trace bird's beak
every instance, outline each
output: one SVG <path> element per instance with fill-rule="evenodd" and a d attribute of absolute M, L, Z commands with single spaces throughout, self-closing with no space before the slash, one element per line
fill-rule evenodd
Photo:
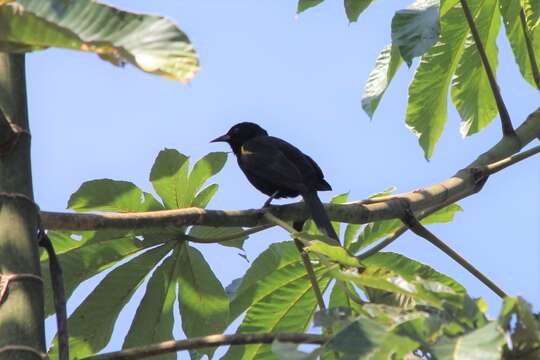
<path fill-rule="evenodd" d="M 229 142 L 230 138 L 231 139 L 229 134 L 225 134 L 212 140 L 211 142 Z"/>

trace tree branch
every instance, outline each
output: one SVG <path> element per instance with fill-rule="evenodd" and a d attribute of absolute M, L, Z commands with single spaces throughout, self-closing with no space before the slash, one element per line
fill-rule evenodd
<path fill-rule="evenodd" d="M 526 15 L 522 6 L 520 9 L 520 17 L 521 27 L 522 27 L 530 63 L 534 81 L 538 90 L 540 90 L 540 73 L 533 46 L 528 29 L 526 19 Z"/>
<path fill-rule="evenodd" d="M 250 334 L 243 334 L 225 335 L 219 334 L 177 341 L 166 341 L 159 343 L 113 352 L 90 356 L 81 360 L 128 360 L 145 358 L 162 354 L 179 351 L 227 345 L 268 344 L 276 341 L 293 343 L 316 344 L 321 345 L 330 339 L 325 336 L 313 334 L 295 333 L 254 333 Z"/>
<path fill-rule="evenodd" d="M 483 45 L 472 15 L 466 0 L 460 0 L 462 7 L 477 48 L 491 88 L 500 116 L 503 134 L 505 136 L 512 136 L 515 134 L 511 119 L 500 92 L 500 89 L 495 79 L 494 73 L 490 65 Z"/>
<path fill-rule="evenodd" d="M 503 298 L 508 295 L 499 287 L 454 250 L 432 233 L 418 221 L 412 212 L 408 212 L 401 220 L 412 231 L 419 236 L 427 240 L 446 254 L 463 267 L 500 297 Z"/>
<path fill-rule="evenodd" d="M 452 177 L 430 187 L 396 195 L 383 202 L 367 203 L 360 201 L 344 204 L 326 204 L 325 207 L 331 220 L 348 223 L 365 223 L 402 217 L 405 210 L 402 201 L 407 200 L 411 210 L 416 214 L 440 206 L 445 206 L 458 201 L 479 191 L 490 174 L 486 167 L 518 152 L 523 146 L 540 137 L 540 107 L 531 114 L 523 124 L 516 129 L 516 137 L 504 137 L 494 146 Z M 270 224 L 263 214 L 267 211 L 285 221 L 299 221 L 309 217 L 309 213 L 302 202 L 288 205 L 272 206 L 268 209 L 256 209 L 228 211 L 193 208 L 137 213 L 121 213 L 99 214 L 42 212 L 41 217 L 45 228 L 53 230 L 85 230 L 118 229 L 140 230 L 146 233 L 192 225 L 221 226 L 237 226 L 252 227 Z"/>

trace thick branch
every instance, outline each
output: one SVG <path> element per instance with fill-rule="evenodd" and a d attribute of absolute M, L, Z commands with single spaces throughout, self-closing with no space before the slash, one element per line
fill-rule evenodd
<path fill-rule="evenodd" d="M 329 339 L 321 335 L 298 333 L 254 333 L 252 334 L 246 334 L 224 335 L 219 334 L 177 341 L 167 341 L 155 344 L 127 349 L 126 350 L 96 355 L 84 358 L 83 360 L 118 360 L 139 359 L 177 351 L 188 350 L 226 345 L 268 344 L 276 341 L 294 343 L 317 344 L 322 345 Z"/>
<path fill-rule="evenodd" d="M 460 0 L 467 21 L 477 48 L 491 88 L 500 116 L 502 127 L 503 135 L 514 135 L 514 130 L 509 113 L 501 95 L 499 87 L 496 82 L 494 73 L 491 67 L 479 34 L 472 15 L 466 0 Z"/>
<path fill-rule="evenodd" d="M 540 107 L 516 130 L 516 137 L 504 137 L 492 148 L 480 156 L 473 162 L 450 178 L 426 188 L 396 195 L 383 202 L 365 203 L 361 201 L 344 204 L 325 204 L 330 220 L 348 223 L 364 223 L 401 217 L 404 213 L 403 200 L 407 201 L 412 211 L 416 214 L 437 207 L 445 206 L 460 200 L 479 191 L 490 173 L 486 166 L 506 158 L 518 152 L 523 146 L 540 137 Z M 237 226 L 252 227 L 269 224 L 263 213 L 268 210 L 277 217 L 285 221 L 298 221 L 306 219 L 310 215 L 302 202 L 288 205 L 273 206 L 268 209 L 256 209 L 227 211 L 193 208 L 137 213 L 94 214 L 42 212 L 42 219 L 44 228 L 66 230 L 132 229 L 148 232 L 159 232 L 165 229 L 175 229 L 191 225 L 222 226 Z"/>

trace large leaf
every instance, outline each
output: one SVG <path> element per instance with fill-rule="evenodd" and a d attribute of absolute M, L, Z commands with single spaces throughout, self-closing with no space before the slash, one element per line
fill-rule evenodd
<path fill-rule="evenodd" d="M 398 47 L 401 56 L 410 67 L 413 58 L 424 54 L 430 48 L 434 45 L 438 38 L 440 30 L 439 17 L 439 0 L 418 0 L 404 10 L 397 11 L 392 20 L 392 44 Z"/>
<path fill-rule="evenodd" d="M 188 337 L 204 336 L 209 334 L 220 333 L 224 330 L 228 323 L 229 315 L 229 299 L 223 287 L 200 252 L 196 249 L 184 243 L 175 249 L 173 256 L 177 257 L 178 271 L 177 276 L 179 287 L 179 304 L 183 330 Z"/>
<path fill-rule="evenodd" d="M 241 233 L 244 229 L 240 227 L 221 227 L 199 226 L 192 226 L 188 235 L 202 239 L 207 239 L 223 237 L 228 236 L 232 236 Z M 225 241 L 219 243 L 220 245 L 238 248 L 243 250 L 243 245 L 244 241 L 249 237 L 244 235 L 231 240 Z"/>
<path fill-rule="evenodd" d="M 95 353 L 102 349 L 108 342 L 112 334 L 114 325 L 120 312 L 127 303 L 135 291 L 141 284 L 147 274 L 162 258 L 170 250 L 170 246 L 162 246 L 150 250 L 138 256 L 126 264 L 111 271 L 100 283 L 97 287 L 84 301 L 69 318 L 69 324 L 70 338 L 69 343 L 71 355 L 75 357 L 81 357 Z M 51 358 L 57 358 L 56 340 L 53 344 L 49 354 Z"/>
<path fill-rule="evenodd" d="M 191 206 L 194 199 L 197 193 L 205 182 L 208 179 L 218 173 L 223 167 L 227 159 L 227 154 L 224 152 L 212 152 L 197 161 L 192 170 L 189 177 L 188 187 L 186 190 L 186 194 L 181 198 L 185 201 L 181 202 L 179 207 L 186 207 Z"/>
<path fill-rule="evenodd" d="M 426 159 L 431 158 L 436 143 L 441 135 L 447 119 L 448 87 L 463 53 L 463 49 L 469 30 L 462 11 L 461 7 L 452 7 L 441 19 L 441 34 L 439 40 L 422 58 L 409 89 L 409 96 L 406 117 L 406 123 L 409 128 L 419 139 L 419 143 L 423 150 Z M 481 0 L 468 1 L 473 14 L 476 18 Z"/>
<path fill-rule="evenodd" d="M 402 59 L 396 45 L 387 45 L 381 52 L 375 63 L 374 69 L 371 72 L 365 85 L 364 92 L 362 99 L 362 107 L 371 119 L 381 99 L 394 76 L 402 63 Z"/>
<path fill-rule="evenodd" d="M 143 191 L 131 182 L 106 179 L 100 179 L 98 180 L 88 181 L 82 184 L 76 192 L 72 194 L 68 202 L 68 208 L 78 211 L 99 211 L 122 212 L 138 212 L 158 210 L 164 209 L 160 203 L 150 194 Z"/>
<path fill-rule="evenodd" d="M 350 22 L 354 22 L 357 21 L 358 17 L 374 0 L 344 0 L 344 4 L 347 17 Z"/>
<path fill-rule="evenodd" d="M 111 237 L 106 241 L 95 243 L 91 241 L 86 242 L 84 246 L 76 247 L 71 250 L 58 255 L 59 260 L 63 270 L 64 278 L 64 283 L 66 298 L 68 299 L 79 284 L 84 281 L 104 270 L 111 267 L 119 261 L 138 252 L 147 245 L 134 238 L 117 238 Z M 44 277 L 45 307 L 45 311 L 47 315 L 54 314 L 52 291 L 50 283 L 49 263 L 47 258 L 41 259 L 41 271 Z M 55 247 L 57 237 L 54 235 L 50 237 Z"/>
<path fill-rule="evenodd" d="M 247 332 L 303 332 L 308 326 L 317 304 L 305 269 L 297 249 L 293 242 L 284 242 L 272 245 L 255 260 L 243 279 L 231 304 L 231 319 L 235 318 L 247 309 L 245 317 L 238 330 L 239 333 Z M 258 344 L 254 345 L 231 347 L 223 359 L 274 359 L 269 345 Z M 323 275 L 328 271 L 321 267 L 314 267 L 322 292 L 327 287 L 329 279 Z"/>
<path fill-rule="evenodd" d="M 48 0 L 18 0 L 10 4 L 0 6 L 0 21 L 3 25 L 0 34 L 0 48 L 4 51 L 30 51 L 51 47 L 55 47 L 94 52 L 104 59 L 116 65 L 128 62 L 147 72 L 164 76 L 185 83 L 191 81 L 198 69 L 198 59 L 188 38 L 171 20 L 158 16 L 137 14 L 119 10 L 115 8 L 89 0 L 72 0 L 68 1 Z"/>
<path fill-rule="evenodd" d="M 147 285 L 144 296 L 138 308 L 127 336 L 124 340 L 123 348 L 135 347 L 173 339 L 173 326 L 174 322 L 173 313 L 174 304 L 176 297 L 177 282 L 176 281 L 177 258 L 173 256 L 169 256 L 154 272 Z M 157 359 L 176 359 L 176 354 L 168 353 L 155 358 Z"/>
<path fill-rule="evenodd" d="M 528 358 L 537 358 L 540 354 L 540 318 L 532 313 L 530 304 L 520 297 L 506 297 L 498 318 L 498 322 L 501 328 L 506 329 L 510 329 L 513 355 L 519 358 L 529 356 Z"/>
<path fill-rule="evenodd" d="M 501 15 L 502 15 L 507 37 L 509 41 L 514 54 L 515 59 L 522 75 L 532 86 L 536 88 L 531 65 L 528 53 L 524 34 L 520 19 L 521 1 L 503 0 L 505 1 L 499 1 Z M 529 32 L 529 36 L 533 35 L 534 49 L 537 61 L 540 59 L 540 34 L 538 31 L 539 27 L 537 25 L 533 33 Z"/>
<path fill-rule="evenodd" d="M 470 33 L 465 44 L 465 49 L 452 82 L 452 100 L 460 114 L 462 120 L 461 127 L 461 135 L 466 136 L 476 133 L 488 125 L 498 113 L 497 106 L 475 42 Z M 490 65 L 495 73 L 498 65 L 498 51 L 496 42 L 500 27 L 500 14 L 495 0 L 485 0 L 475 20 L 476 25 Z"/>
<path fill-rule="evenodd" d="M 478 329 L 462 336 L 451 338 L 445 337 L 440 340 L 434 345 L 430 349 L 434 356 L 439 360 L 465 360 L 469 359 L 496 360 L 501 359 L 503 345 L 507 342 L 506 341 L 503 330 L 498 326 L 497 322 L 493 321 Z"/>
<path fill-rule="evenodd" d="M 540 2 L 533 0 L 521 0 L 521 4 L 525 14 L 527 23 L 528 31 L 533 33 L 540 24 Z"/>

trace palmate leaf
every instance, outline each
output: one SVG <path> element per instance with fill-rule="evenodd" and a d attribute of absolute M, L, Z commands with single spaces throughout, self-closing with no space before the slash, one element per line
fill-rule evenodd
<path fill-rule="evenodd" d="M 126 229 L 122 230 L 72 233 L 64 232 L 49 232 L 51 239 L 59 250 L 59 257 L 65 272 L 66 293 L 69 298 L 77 284 L 131 256 L 136 257 L 112 270 L 69 319 L 74 328 L 70 340 L 77 356 L 99 351 L 109 340 L 118 314 L 130 299 L 133 293 L 146 277 L 153 271 L 129 332 L 124 342 L 125 347 L 144 345 L 154 341 L 168 340 L 172 338 L 173 311 L 178 294 L 178 300 L 184 333 L 189 337 L 200 336 L 222 332 L 228 323 L 229 315 L 229 300 L 222 286 L 199 251 L 189 245 L 182 237 L 184 229 L 165 229 L 146 234 L 143 230 Z M 226 157 L 225 153 L 212 153 L 198 161 L 190 175 L 188 158 L 175 150 L 164 150 L 159 155 L 152 169 L 150 180 L 166 206 L 206 206 L 217 190 L 216 183 L 201 190 L 206 181 L 223 167 Z M 98 211 L 135 212 L 161 210 L 166 208 L 151 195 L 129 182 L 104 179 L 86 182 L 70 197 L 69 206 L 76 211 Z M 193 235 L 203 235 L 216 236 L 215 227 L 210 232 L 202 227 L 192 227 L 189 232 Z M 41 257 L 43 273 L 48 274 L 47 256 Z M 52 297 L 48 296 L 46 305 L 47 313 L 52 313 Z M 202 349 L 199 354 L 212 356 L 214 349 Z M 96 318 L 84 323 L 88 312 Z M 49 281 L 46 280 L 45 291 L 50 294 Z M 106 292 L 111 292 L 112 300 L 105 297 Z M 108 311 L 106 321 L 97 320 L 105 316 Z M 141 254 L 141 250 L 154 247 Z M 53 355 L 57 349 L 51 349 Z"/>
<path fill-rule="evenodd" d="M 516 1 L 504 0 L 499 2 L 500 10 L 502 16 L 507 38 L 510 43 L 517 64 L 522 75 L 527 82 L 536 88 L 531 65 L 528 53 L 524 34 L 520 19 L 521 1 Z M 540 26 L 535 26 L 533 30 L 529 30 L 529 35 L 533 42 L 533 46 L 537 61 L 540 59 Z M 531 10 L 525 12 L 529 14 L 527 23 L 531 24 Z M 531 4 L 537 2 L 531 0 Z M 536 3 L 535 8 L 539 7 Z"/>
<path fill-rule="evenodd" d="M 422 58 L 409 89 L 409 97 L 406 116 L 406 123 L 409 128 L 419 139 L 419 143 L 423 150 L 426 159 L 430 159 L 433 153 L 434 148 L 444 128 L 447 118 L 448 89 L 450 82 L 462 56 L 464 47 L 469 31 L 468 25 L 460 7 L 453 7 L 445 14 L 441 13 L 441 34 L 439 40 Z M 482 0 L 468 1 L 473 16 L 476 17 L 479 11 Z M 445 1 L 441 2 L 444 6 Z"/>
<path fill-rule="evenodd" d="M 529 32 L 533 33 L 540 24 L 540 2 L 533 0 L 521 0 L 521 5 L 524 10 L 527 22 L 527 25 Z"/>
<path fill-rule="evenodd" d="M 468 136 L 480 131 L 494 119 L 498 112 L 497 106 L 492 92 L 475 41 L 470 33 L 465 44 L 465 49 L 453 79 L 451 93 L 453 102 L 459 112 L 462 121 L 460 131 L 463 136 Z M 500 14 L 495 0 L 485 0 L 475 20 L 475 23 L 491 67 L 495 74 L 498 64 L 498 51 L 496 42 L 500 27 Z"/>
<path fill-rule="evenodd" d="M 247 309 L 246 315 L 237 332 L 302 332 L 307 328 L 317 305 L 307 274 L 297 249 L 292 241 L 273 244 L 257 257 L 243 279 L 231 304 L 231 321 Z M 258 344 L 254 345 L 231 347 L 223 359 L 275 359 L 270 346 Z M 329 283 L 329 278 L 324 276 L 328 270 L 316 265 L 315 270 L 322 292 Z"/>
<path fill-rule="evenodd" d="M 3 29 L 0 33 L 0 50 L 5 51 L 30 51 L 53 47 L 63 48 L 93 52 L 111 63 L 118 65 L 129 62 L 143 71 L 164 76 L 185 83 L 189 82 L 198 70 L 198 59 L 188 38 L 171 20 L 158 16 L 137 14 L 119 10 L 115 8 L 89 0 L 71 0 L 67 1 L 49 0 L 17 0 L 0 7 L 0 21 L 3 25 Z"/>
<path fill-rule="evenodd" d="M 392 20 L 392 44 L 398 47 L 401 56 L 410 68 L 413 58 L 422 55 L 430 48 L 434 45 L 438 38 L 440 30 L 439 17 L 439 0 L 418 0 L 406 9 L 397 11 Z"/>
<path fill-rule="evenodd" d="M 170 251 L 170 246 L 161 246 L 150 250 L 136 257 L 124 265 L 113 270 L 103 279 L 97 287 L 83 302 L 70 317 L 68 322 L 70 331 L 69 343 L 71 355 L 75 357 L 81 357 L 95 353 L 102 349 L 108 342 L 112 334 L 114 325 L 120 312 L 143 281 L 148 272 Z M 55 339 L 49 353 L 50 358 L 58 357 Z"/>

